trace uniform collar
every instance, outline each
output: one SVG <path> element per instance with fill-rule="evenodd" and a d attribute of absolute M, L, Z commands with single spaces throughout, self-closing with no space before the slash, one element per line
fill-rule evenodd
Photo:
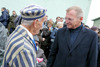
<path fill-rule="evenodd" d="M 24 26 L 20 25 L 20 27 L 24 29 L 25 31 L 26 29 L 26 31 L 32 40 L 33 40 L 33 36 Z"/>

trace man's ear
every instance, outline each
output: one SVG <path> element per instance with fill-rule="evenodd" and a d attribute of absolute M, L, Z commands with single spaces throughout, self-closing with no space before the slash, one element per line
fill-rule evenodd
<path fill-rule="evenodd" d="M 83 17 L 80 17 L 81 22 L 83 19 Z"/>
<path fill-rule="evenodd" d="M 32 25 L 35 27 L 35 24 L 39 21 L 37 19 L 33 21 Z"/>
<path fill-rule="evenodd" d="M 36 23 L 40 20 L 37 19 L 33 21 L 35 22 L 33 23 Z"/>
<path fill-rule="evenodd" d="M 35 22 L 34 20 L 32 24 L 34 27 Z"/>

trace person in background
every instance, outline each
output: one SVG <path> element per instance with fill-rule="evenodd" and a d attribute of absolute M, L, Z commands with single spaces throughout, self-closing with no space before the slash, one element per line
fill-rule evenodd
<path fill-rule="evenodd" d="M 47 28 L 48 26 L 47 21 L 48 23 L 48 16 L 46 15 L 45 21 L 43 23 L 42 28 Z"/>
<path fill-rule="evenodd" d="M 67 26 L 65 21 L 64 20 L 63 27 L 66 27 Z"/>
<path fill-rule="evenodd" d="M 92 30 L 98 34 L 99 30 L 97 27 L 94 26 L 90 28 Z"/>
<path fill-rule="evenodd" d="M 10 35 L 15 29 L 14 20 L 16 19 L 17 15 L 15 11 L 12 11 L 12 16 L 10 18 L 10 22 L 8 26 L 8 29 Z"/>
<path fill-rule="evenodd" d="M 56 26 L 53 31 L 52 31 L 50 36 L 51 40 L 51 46 L 53 43 L 58 29 L 59 29 L 63 27 L 63 23 L 62 22 L 58 22 Z"/>
<path fill-rule="evenodd" d="M 43 28 L 42 31 L 42 38 L 46 39 L 41 43 L 41 47 L 44 51 L 44 53 L 46 57 L 47 59 L 49 54 L 50 50 L 49 52 L 51 43 L 50 39 L 51 41 L 50 36 L 51 32 L 53 23 L 52 21 L 48 21 L 48 28 Z"/>
<path fill-rule="evenodd" d="M 20 25 L 22 20 L 22 16 L 21 15 L 17 16 L 17 17 L 14 21 L 15 28 L 19 25 Z"/>
<path fill-rule="evenodd" d="M 69 7 L 66 11 L 66 15 L 65 19 L 67 26 L 67 27 L 62 28 L 58 30 L 53 44 L 49 55 L 47 63 L 47 67 L 97 67 L 97 62 L 98 48 L 98 44 L 97 46 L 98 42 L 97 43 L 98 39 L 98 35 L 93 31 L 85 28 L 82 24 L 83 16 L 83 12 L 81 8 L 77 6 L 71 6 L 73 7 Z"/>
<path fill-rule="evenodd" d="M 7 9 L 8 15 L 7 23 L 7 27 L 8 29 L 8 25 L 10 21 L 10 13 L 9 9 Z"/>
<path fill-rule="evenodd" d="M 49 21 L 54 23 L 52 18 L 50 18 Z"/>
<path fill-rule="evenodd" d="M 7 36 L 8 38 L 7 33 L 8 31 L 0 21 L 0 67 L 1 67 L 4 55 L 6 44 L 7 46 Z"/>
<path fill-rule="evenodd" d="M 100 45 L 99 38 L 99 34 L 98 36 L 98 58 L 97 63 L 97 67 L 100 67 Z M 98 34 L 99 32 L 99 28 L 98 28 L 95 26 L 91 27 L 90 29 L 94 31 Z"/>
<path fill-rule="evenodd" d="M 54 22 L 52 18 L 50 18 L 48 22 L 52 22 L 51 26 L 52 24 L 52 26 L 48 28 L 51 28 L 51 32 L 52 32 L 54 28 L 53 27 Z"/>
<path fill-rule="evenodd" d="M 98 42 L 100 42 L 100 30 L 99 28 L 98 37 Z"/>
<path fill-rule="evenodd" d="M 85 28 L 90 29 L 88 25 L 84 25 Z"/>
<path fill-rule="evenodd" d="M 56 22 L 54 23 L 53 24 L 53 28 L 55 28 L 58 21 L 59 22 L 61 22 L 61 18 L 59 16 L 57 17 L 56 18 Z"/>
<path fill-rule="evenodd" d="M 63 24 L 64 18 L 62 17 L 60 17 L 60 22 L 62 22 Z"/>
<path fill-rule="evenodd" d="M 35 35 L 39 33 L 39 31 L 42 27 L 42 23 L 44 22 L 45 16 L 47 10 L 44 8 L 38 5 L 30 4 L 32 5 L 29 5 L 24 8 L 20 11 L 22 18 L 22 20 L 21 25 L 17 26 L 13 33 L 11 35 L 10 33 L 9 39 L 8 41 L 6 50 L 4 56 L 3 60 L 2 67 L 36 67 L 36 55 L 37 49 L 35 41 L 33 37 Z"/>
<path fill-rule="evenodd" d="M 40 43 L 39 39 L 37 35 L 33 36 L 34 39 L 37 47 L 37 53 L 36 51 L 37 57 L 37 62 L 36 67 L 46 67 L 47 60 L 44 54 L 44 52 L 40 47 Z"/>
<path fill-rule="evenodd" d="M 0 17 L 0 21 L 5 27 L 6 29 L 7 27 L 9 17 L 8 12 L 5 7 L 3 7 L 1 8 L 2 14 Z"/>

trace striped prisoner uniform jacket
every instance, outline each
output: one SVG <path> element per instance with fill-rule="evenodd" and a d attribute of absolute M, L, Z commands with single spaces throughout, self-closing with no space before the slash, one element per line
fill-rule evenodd
<path fill-rule="evenodd" d="M 36 67 L 36 54 L 35 47 L 32 41 L 27 33 L 28 32 L 19 26 L 15 29 L 15 30 L 9 37 L 8 43 L 4 56 L 2 67 Z"/>

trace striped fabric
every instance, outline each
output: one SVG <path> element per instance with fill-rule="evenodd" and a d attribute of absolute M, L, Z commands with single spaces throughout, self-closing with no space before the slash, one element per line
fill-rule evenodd
<path fill-rule="evenodd" d="M 7 46 L 3 60 L 3 62 L 2 67 L 36 67 L 36 54 L 34 45 L 32 41 L 26 31 L 19 26 L 15 29 L 15 30 L 9 37 L 8 45 Z"/>
<path fill-rule="evenodd" d="M 38 5 L 36 5 L 32 4 L 24 8 L 20 11 L 21 15 L 24 20 L 33 20 L 41 18 L 44 16 L 45 16 L 45 14 L 47 10 L 44 8 Z"/>

